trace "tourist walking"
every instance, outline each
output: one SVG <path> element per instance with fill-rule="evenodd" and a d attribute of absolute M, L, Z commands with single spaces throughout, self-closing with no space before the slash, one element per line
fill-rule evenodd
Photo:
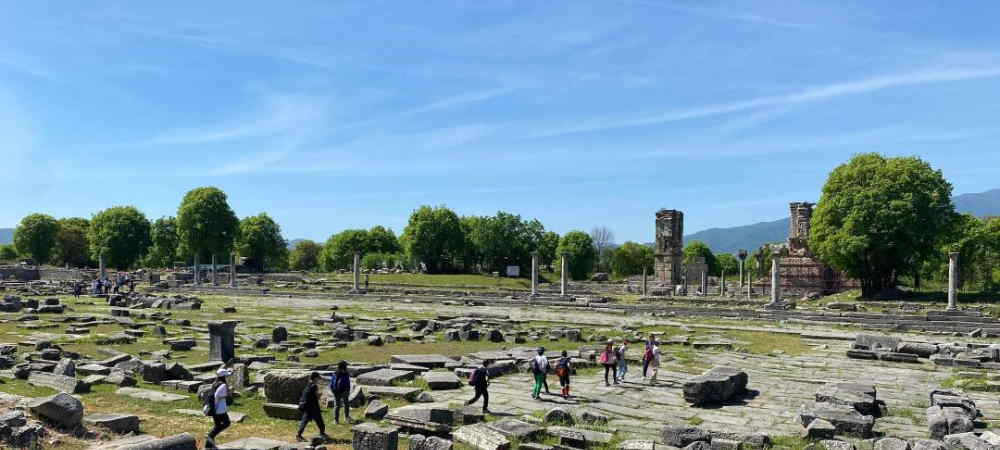
<path fill-rule="evenodd" d="M 73 286 L 73 295 L 77 300 L 80 296 L 82 292 L 82 286 L 79 282 L 75 282 Z"/>
<path fill-rule="evenodd" d="M 604 378 L 606 386 L 611 386 L 608 377 L 610 372 L 613 381 L 617 384 L 616 373 L 615 369 L 616 365 L 615 352 L 613 348 L 613 342 L 609 339 L 604 349 L 599 356 L 598 362 L 604 366 Z"/>
<path fill-rule="evenodd" d="M 647 372 L 653 355 L 652 350 L 655 343 L 655 339 L 653 334 L 651 333 L 645 343 L 645 347 L 643 357 L 643 370 L 642 374 L 643 378 L 647 378 Z"/>
<path fill-rule="evenodd" d="M 657 381 L 658 370 L 661 364 L 661 351 L 658 343 L 654 343 L 651 351 L 652 355 L 649 366 L 651 367 L 650 385 L 655 385 Z"/>
<path fill-rule="evenodd" d="M 483 406 L 482 410 L 484 414 L 489 413 L 488 407 L 489 401 L 488 385 L 489 385 L 488 367 L 489 361 L 484 359 L 480 367 L 476 368 L 470 377 L 469 385 L 474 387 L 475 393 L 474 397 L 465 403 L 466 406 L 473 404 L 481 398 L 483 399 Z"/>
<path fill-rule="evenodd" d="M 325 424 L 323 420 L 319 401 L 318 384 L 322 379 L 318 372 L 313 372 L 310 376 L 310 381 L 302 393 L 299 402 L 299 409 L 302 413 L 298 431 L 296 438 L 298 442 L 306 442 L 302 435 L 307 425 L 310 421 L 315 421 L 320 432 L 320 436 L 328 441 L 329 437 L 325 434 Z"/>
<path fill-rule="evenodd" d="M 569 358 L 566 350 L 563 350 L 560 358 L 557 363 L 556 373 L 559 378 L 561 389 L 561 393 L 564 398 L 568 398 L 570 394 L 570 376 L 572 369 L 571 358 Z"/>
<path fill-rule="evenodd" d="M 536 399 L 540 399 L 540 393 L 543 386 L 546 382 L 545 378 L 549 370 L 549 365 L 548 360 L 544 355 L 545 350 L 544 347 L 539 347 L 537 351 L 537 356 L 532 361 L 532 372 L 534 376 L 534 387 L 532 393 L 532 398 Z"/>
<path fill-rule="evenodd" d="M 616 352 L 617 364 L 617 377 L 616 384 L 624 383 L 627 370 L 627 361 L 626 356 L 628 345 L 627 340 L 623 339 L 621 345 L 617 348 Z"/>
<path fill-rule="evenodd" d="M 335 372 L 331 377 L 330 388 L 334 396 L 335 402 L 334 415 L 335 423 L 340 424 L 339 417 L 341 408 L 343 408 L 345 421 L 350 423 L 351 419 L 349 415 L 350 410 L 349 397 L 351 390 L 351 383 L 346 361 L 340 361 Z"/>
<path fill-rule="evenodd" d="M 233 373 L 226 368 L 222 368 L 217 371 L 217 376 L 216 380 L 212 385 L 210 400 L 212 410 L 211 413 L 214 425 L 211 431 L 206 435 L 206 448 L 216 448 L 214 439 L 223 431 L 229 427 L 231 423 L 228 413 L 228 407 L 230 395 L 227 378 Z"/>

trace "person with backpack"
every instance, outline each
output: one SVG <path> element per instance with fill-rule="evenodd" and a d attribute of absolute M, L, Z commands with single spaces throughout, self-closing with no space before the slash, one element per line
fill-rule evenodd
<path fill-rule="evenodd" d="M 655 339 L 653 334 L 651 333 L 645 343 L 645 348 L 643 356 L 643 378 L 647 378 L 647 371 L 653 356 L 653 347 L 655 343 Z"/>
<path fill-rule="evenodd" d="M 489 360 L 483 360 L 481 367 L 475 369 L 471 376 L 470 375 L 469 385 L 474 387 L 475 393 L 474 397 L 464 404 L 468 406 L 476 402 L 479 398 L 483 398 L 483 413 L 488 415 L 489 392 L 488 394 L 489 377 L 488 370 Z"/>
<path fill-rule="evenodd" d="M 217 373 L 217 378 L 206 397 L 205 405 L 202 410 L 207 415 L 211 416 L 213 420 L 213 429 L 206 435 L 206 448 L 215 448 L 215 437 L 230 426 L 231 422 L 228 413 L 228 409 L 230 394 L 227 382 L 227 377 L 233 373 L 226 368 L 220 368 Z"/>
<path fill-rule="evenodd" d="M 566 350 L 563 350 L 560 358 L 557 363 L 556 373 L 559 378 L 561 389 L 561 393 L 564 399 L 568 399 L 570 392 L 570 376 L 572 369 L 571 358 L 569 358 Z"/>
<path fill-rule="evenodd" d="M 615 384 L 624 383 L 626 374 L 628 369 L 626 355 L 628 347 L 628 343 L 627 340 L 623 339 L 621 345 L 616 349 L 617 369 L 617 379 Z"/>
<path fill-rule="evenodd" d="M 613 341 L 608 340 L 604 349 L 600 354 L 597 361 L 604 366 L 604 379 L 606 386 L 610 386 L 608 378 L 609 372 L 616 385 L 617 381 L 615 368 L 617 363 L 615 353 L 613 346 Z"/>
<path fill-rule="evenodd" d="M 351 419 L 349 415 L 350 408 L 349 397 L 351 390 L 351 383 L 346 361 L 340 361 L 335 372 L 331 377 L 330 388 L 334 396 L 335 402 L 334 415 L 335 423 L 339 424 L 339 415 L 341 408 L 343 408 L 345 421 L 350 423 Z"/>
<path fill-rule="evenodd" d="M 654 342 L 652 349 L 652 355 L 650 363 L 650 367 L 652 368 L 650 379 L 650 385 L 655 385 L 657 381 L 658 370 L 661 364 L 661 352 L 660 348 L 658 344 Z"/>
<path fill-rule="evenodd" d="M 540 399 L 540 395 L 542 387 L 546 383 L 545 379 L 549 369 L 548 359 L 544 355 L 545 350 L 544 347 L 539 347 L 537 351 L 537 355 L 532 359 L 531 366 L 535 384 L 532 393 L 532 398 L 537 400 Z"/>
<path fill-rule="evenodd" d="M 302 393 L 300 398 L 298 407 L 302 414 L 296 438 L 298 442 L 306 442 L 302 435 L 307 425 L 310 421 L 315 421 L 320 432 L 320 436 L 327 441 L 329 439 L 325 432 L 325 424 L 323 420 L 319 400 L 319 383 L 322 379 L 318 372 L 313 372 L 310 376 L 310 381 Z"/>

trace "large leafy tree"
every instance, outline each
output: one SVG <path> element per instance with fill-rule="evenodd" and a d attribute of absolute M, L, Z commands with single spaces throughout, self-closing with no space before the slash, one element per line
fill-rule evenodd
<path fill-rule="evenodd" d="M 993 292 L 996 288 L 993 277 L 993 271 L 1000 256 L 1000 218 L 995 217 L 991 218 L 981 219 L 969 214 L 963 214 L 954 221 L 950 231 L 936 258 L 932 258 L 928 261 L 942 279 L 947 279 L 947 253 L 953 251 L 959 252 L 958 266 L 960 267 L 958 281 L 959 288 L 964 288 L 967 284 L 981 282 L 982 290 Z"/>
<path fill-rule="evenodd" d="M 693 264 L 699 257 L 703 258 L 707 268 L 708 274 L 717 274 L 720 272 L 718 262 L 715 256 L 709 247 L 703 241 L 694 240 L 687 244 L 683 250 L 683 263 L 686 265 Z M 691 281 L 698 281 L 696 280 L 688 280 Z"/>
<path fill-rule="evenodd" d="M 289 256 L 289 265 L 292 270 L 302 270 L 309 271 L 316 270 L 319 266 L 319 257 L 323 247 L 314 241 L 308 240 L 297 241 Z"/>
<path fill-rule="evenodd" d="M 237 247 L 240 255 L 248 258 L 258 271 L 263 272 L 267 267 L 282 268 L 286 266 L 288 257 L 287 242 L 282 235 L 279 224 L 265 213 L 244 218 L 240 224 L 240 232 Z"/>
<path fill-rule="evenodd" d="M 49 261 L 59 230 L 59 225 L 56 219 L 46 214 L 32 214 L 23 218 L 14 233 L 14 245 L 20 255 L 29 257 L 37 264 L 43 264 Z"/>
<path fill-rule="evenodd" d="M 108 266 L 120 269 L 126 269 L 132 267 L 148 250 L 151 244 L 150 231 L 151 226 L 144 214 L 134 207 L 130 206 L 119 206 L 104 210 L 95 215 L 91 220 L 88 235 L 91 256 L 96 259 L 103 255 Z"/>
<path fill-rule="evenodd" d="M 59 220 L 59 226 L 51 259 L 53 263 L 62 264 L 67 264 L 78 267 L 83 266 L 93 266 L 94 262 L 90 257 L 88 234 L 90 223 L 86 218 L 64 218 Z"/>
<path fill-rule="evenodd" d="M 401 246 L 395 234 L 392 229 L 377 225 L 367 231 L 368 244 L 365 252 L 389 254 L 397 253 L 401 251 Z"/>
<path fill-rule="evenodd" d="M 193 255 L 205 253 L 216 255 L 228 254 L 238 237 L 239 229 L 239 220 L 229 205 L 226 194 L 220 189 L 213 187 L 201 187 L 189 191 L 184 197 L 178 209 L 177 220 L 177 229 L 180 250 L 183 255 Z"/>
<path fill-rule="evenodd" d="M 151 230 L 151 236 L 152 246 L 147 257 L 147 264 L 152 267 L 164 268 L 169 267 L 177 260 L 179 240 L 177 228 L 177 220 L 173 217 L 161 217 L 152 223 Z"/>
<path fill-rule="evenodd" d="M 572 231 L 565 234 L 561 239 L 556 252 L 559 257 L 565 256 L 568 260 L 568 266 L 570 278 L 577 280 L 582 280 L 587 279 L 592 272 L 596 261 L 597 255 L 591 236 L 585 232 L 579 231 Z"/>
<path fill-rule="evenodd" d="M 935 170 L 927 163 L 917 157 L 887 157 L 873 152 L 858 155 L 832 171 L 823 188 L 822 195 L 812 218 L 809 247 L 821 260 L 861 281 L 863 297 L 870 297 L 895 286 L 899 273 L 909 273 L 938 250 L 938 245 L 956 217 L 951 199 L 952 187 L 939 170 Z"/>
<path fill-rule="evenodd" d="M 539 254 L 540 264 L 551 267 L 557 260 L 556 250 L 560 241 L 560 237 L 557 233 L 550 231 L 544 231 L 541 235 L 537 250 Z"/>
<path fill-rule="evenodd" d="M 370 246 L 369 234 L 367 230 L 361 229 L 349 229 L 336 234 L 330 237 L 325 244 L 320 256 L 320 263 L 325 271 L 332 271 L 340 269 L 349 269 L 353 267 L 353 257 L 355 253 L 361 254 L 362 258 L 369 250 Z"/>
<path fill-rule="evenodd" d="M 412 260 L 423 263 L 429 273 L 437 273 L 453 271 L 457 263 L 462 257 L 465 244 L 465 238 L 460 220 L 453 211 L 443 206 L 436 207 L 422 206 L 412 213 L 402 236 L 401 241 L 406 252 Z"/>
<path fill-rule="evenodd" d="M 715 256 L 719 272 L 713 275 L 720 276 L 724 272 L 728 275 L 738 277 L 739 264 L 736 256 L 730 253 L 722 253 Z"/>
<path fill-rule="evenodd" d="M 507 265 L 517 265 L 525 268 L 530 266 L 532 251 L 541 250 L 545 231 L 541 223 L 536 220 L 524 221 L 521 216 L 499 211 L 493 216 L 478 217 L 463 219 L 463 227 L 466 231 L 466 245 L 470 250 L 465 252 L 475 254 L 486 271 L 502 271 Z"/>
<path fill-rule="evenodd" d="M 618 276 L 627 276 L 641 274 L 644 267 L 647 273 L 652 273 L 654 265 L 654 253 L 652 248 L 648 246 L 629 241 L 623 244 L 611 252 L 610 257 L 610 266 L 613 273 Z"/>
<path fill-rule="evenodd" d="M 7 245 L 0 245 L 0 261 L 13 261 L 18 258 L 18 254 L 16 248 L 12 243 Z"/>

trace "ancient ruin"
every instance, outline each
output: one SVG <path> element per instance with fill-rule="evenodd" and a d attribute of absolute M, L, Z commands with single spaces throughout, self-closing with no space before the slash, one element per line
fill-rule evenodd
<path fill-rule="evenodd" d="M 850 280 L 838 271 L 831 268 L 815 258 L 809 248 L 808 242 L 810 229 L 810 225 L 814 204 L 807 202 L 790 202 L 790 227 L 787 242 L 787 256 L 781 256 L 779 263 L 779 279 L 782 294 L 789 296 L 814 296 L 827 295 L 858 287 L 856 280 Z"/>
<path fill-rule="evenodd" d="M 662 209 L 655 214 L 655 278 L 658 283 L 671 287 L 683 284 L 683 212 L 675 210 Z"/>

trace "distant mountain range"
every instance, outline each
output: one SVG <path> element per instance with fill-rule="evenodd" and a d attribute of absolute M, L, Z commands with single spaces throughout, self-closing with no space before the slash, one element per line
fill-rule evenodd
<path fill-rule="evenodd" d="M 13 237 L 14 229 L 12 228 L 0 228 L 0 245 L 12 243 L 13 241 Z"/>
<path fill-rule="evenodd" d="M 704 241 L 715 253 L 734 253 L 741 249 L 753 250 L 766 243 L 783 242 L 787 239 L 791 219 L 787 217 L 779 220 L 727 228 L 712 228 L 684 236 L 685 243 L 695 240 Z M 963 194 L 952 197 L 956 210 L 961 213 L 969 213 L 980 217 L 991 216 L 1000 216 L 1000 189 L 994 189 L 987 192 Z"/>

